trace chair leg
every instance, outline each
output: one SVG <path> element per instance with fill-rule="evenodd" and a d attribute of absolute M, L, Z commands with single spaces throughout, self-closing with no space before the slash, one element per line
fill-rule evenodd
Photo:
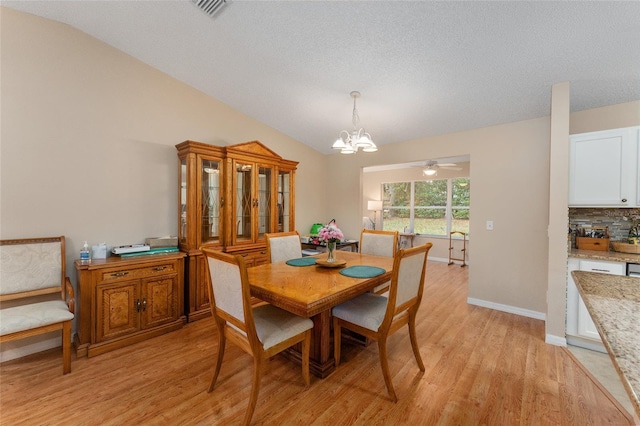
<path fill-rule="evenodd" d="M 419 347 L 417 342 L 415 321 L 416 314 L 411 315 L 410 313 L 410 317 L 408 322 L 410 339 L 414 355 L 420 370 L 420 371 L 424 372 L 425 368 L 419 351 Z"/>
<path fill-rule="evenodd" d="M 389 395 L 393 402 L 397 402 L 397 397 L 395 393 L 390 374 L 387 356 L 386 345 L 386 336 L 381 336 L 378 340 L 379 355 L 383 374 L 385 382 Z"/>
<path fill-rule="evenodd" d="M 224 334 L 224 330 L 219 330 L 219 346 L 218 350 L 217 359 L 214 369 L 214 373 L 208 390 L 209 393 L 213 391 L 220 371 L 224 355 L 226 343 L 226 338 Z"/>
<path fill-rule="evenodd" d="M 244 424 L 249 425 L 257 403 L 258 394 L 259 394 L 261 380 L 263 364 L 262 354 L 254 354 L 254 371 L 252 383 L 252 388 L 250 396 L 249 405 L 246 412 L 244 420 Z"/>
<path fill-rule="evenodd" d="M 341 327 L 339 323 L 339 319 L 337 317 L 333 317 L 333 321 L 334 343 L 334 353 L 335 367 L 339 366 L 341 357 Z"/>
<path fill-rule="evenodd" d="M 71 330 L 72 326 L 71 321 L 66 321 L 63 323 L 62 336 L 63 362 L 63 374 L 67 374 L 71 372 Z"/>
<path fill-rule="evenodd" d="M 302 343 L 302 373 L 305 383 L 307 389 L 310 385 L 309 368 L 309 363 L 311 340 L 311 330 L 305 331 L 305 337 Z"/>

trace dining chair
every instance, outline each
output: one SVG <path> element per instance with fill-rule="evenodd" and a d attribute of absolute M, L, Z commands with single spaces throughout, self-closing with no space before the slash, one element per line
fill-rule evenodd
<path fill-rule="evenodd" d="M 302 258 L 302 253 L 301 242 L 299 234 L 296 230 L 291 232 L 271 233 L 265 233 L 267 250 L 267 256 L 270 260 L 271 263 L 298 258 Z"/>
<path fill-rule="evenodd" d="M 367 229 L 362 229 L 360 237 L 360 252 L 364 254 L 370 254 L 390 257 L 394 257 L 398 249 L 398 231 L 371 230 Z M 388 291 L 389 285 L 389 281 L 374 288 L 373 291 L 378 294 L 382 294 Z"/>
<path fill-rule="evenodd" d="M 227 339 L 253 357 L 253 378 L 248 408 L 245 415 L 244 424 L 249 425 L 255 409 L 265 363 L 269 358 L 298 343 L 302 343 L 301 361 L 303 378 L 307 388 L 310 382 L 309 373 L 309 357 L 310 353 L 312 321 L 293 314 L 269 304 L 252 307 L 250 300 L 250 291 L 245 262 L 240 255 L 234 256 L 211 249 L 203 248 L 202 252 L 206 255 L 208 275 L 211 281 L 208 286 L 212 313 L 218 329 L 219 347 L 213 376 L 208 391 L 213 392 L 221 367 Z"/>
<path fill-rule="evenodd" d="M 414 355 L 420 370 L 424 372 L 425 368 L 421 358 L 417 341 L 415 321 L 417 312 L 422 298 L 428 252 L 432 246 L 432 242 L 420 246 L 399 250 L 395 257 L 388 297 L 372 293 L 365 293 L 339 305 L 335 306 L 332 310 L 334 335 L 334 355 L 336 367 L 340 364 L 341 329 L 345 328 L 377 341 L 381 366 L 385 382 L 389 395 L 393 401 L 398 402 L 391 378 L 387 355 L 387 338 L 405 325 L 408 325 L 410 340 Z"/>

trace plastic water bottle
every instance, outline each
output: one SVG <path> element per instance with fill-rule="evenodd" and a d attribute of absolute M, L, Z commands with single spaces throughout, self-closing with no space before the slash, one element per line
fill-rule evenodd
<path fill-rule="evenodd" d="M 90 261 L 90 254 L 89 247 L 87 241 L 84 241 L 82 247 L 80 251 L 80 259 L 81 263 L 89 263 Z"/>

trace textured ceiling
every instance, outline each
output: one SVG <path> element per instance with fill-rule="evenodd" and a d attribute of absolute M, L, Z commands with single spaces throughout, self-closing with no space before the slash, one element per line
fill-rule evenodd
<path fill-rule="evenodd" d="M 325 154 L 333 153 L 330 147 L 341 129 L 351 129 L 352 100 L 348 92 L 358 89 L 363 95 L 357 102 L 361 123 L 379 145 L 549 115 L 551 85 L 568 80 L 571 84 L 571 108 L 575 111 L 640 99 L 640 2 L 523 1 L 457 2 L 412 1 L 231 1 L 212 19 L 187 0 L 161 1 L 2 1 L 2 5 L 69 24 L 111 45 Z"/>

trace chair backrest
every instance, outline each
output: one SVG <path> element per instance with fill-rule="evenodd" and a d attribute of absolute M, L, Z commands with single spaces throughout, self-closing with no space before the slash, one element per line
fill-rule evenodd
<path fill-rule="evenodd" d="M 0 295 L 4 301 L 12 298 L 12 294 L 22 294 L 26 293 L 41 294 L 60 292 L 64 299 L 65 289 L 64 285 L 65 277 L 65 236 L 59 237 L 6 240 L 0 240 Z"/>
<path fill-rule="evenodd" d="M 361 253 L 392 257 L 396 255 L 398 244 L 398 231 L 370 230 L 364 228 L 361 232 L 359 249 Z"/>
<path fill-rule="evenodd" d="M 428 253 L 433 243 L 427 243 L 416 247 L 399 250 L 394 259 L 394 267 L 389 290 L 389 300 L 385 317 L 385 321 L 393 319 L 394 316 L 408 309 L 412 308 L 417 309 L 421 300 L 423 291 L 427 259 Z"/>
<path fill-rule="evenodd" d="M 210 279 L 209 293 L 213 316 L 218 320 L 224 320 L 244 334 L 256 336 L 250 300 L 250 294 L 245 263 L 241 256 L 233 256 L 213 249 L 201 248 L 207 260 L 208 275 Z"/>
<path fill-rule="evenodd" d="M 293 232 L 271 233 L 265 233 L 267 249 L 267 255 L 271 263 L 302 257 L 302 253 L 300 237 L 298 231 L 291 231 Z"/>

